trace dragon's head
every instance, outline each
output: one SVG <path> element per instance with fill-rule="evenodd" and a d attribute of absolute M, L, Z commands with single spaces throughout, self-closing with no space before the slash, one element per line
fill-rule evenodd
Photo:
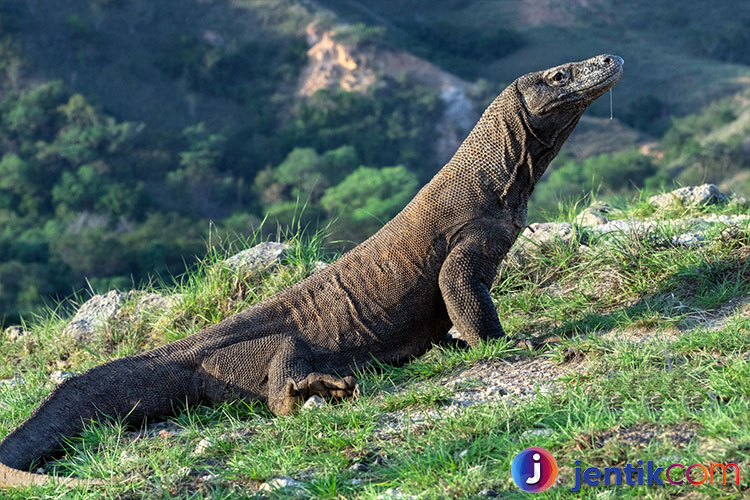
<path fill-rule="evenodd" d="M 565 114 L 574 113 L 580 114 L 596 99 L 608 91 L 617 81 L 622 74 L 624 61 L 620 56 L 606 54 L 582 61 L 564 64 L 547 70 L 530 73 L 518 78 L 515 83 L 523 103 L 528 111 L 537 118 L 560 112 Z"/>

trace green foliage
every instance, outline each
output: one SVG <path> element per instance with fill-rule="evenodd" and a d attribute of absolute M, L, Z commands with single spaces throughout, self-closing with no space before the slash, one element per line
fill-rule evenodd
<path fill-rule="evenodd" d="M 191 89 L 240 101 L 246 101 L 275 92 L 278 86 L 294 81 L 297 77 L 300 68 L 306 60 L 306 44 L 303 38 L 294 38 L 286 40 L 269 37 L 261 43 L 247 41 L 238 46 L 219 43 L 213 44 L 193 34 L 175 33 L 166 40 L 156 61 L 157 66 L 168 75 L 174 78 L 184 78 Z"/>
<path fill-rule="evenodd" d="M 718 183 L 750 167 L 750 153 L 746 145 L 746 134 L 734 134 L 721 142 L 714 141 L 708 142 L 704 145 L 699 145 L 694 141 L 689 143 L 690 149 L 685 152 L 682 158 L 683 167 L 679 172 L 676 178 L 678 183 L 687 184 L 698 184 L 707 182 Z"/>
<path fill-rule="evenodd" d="M 312 148 L 296 148 L 290 152 L 282 163 L 272 170 L 265 171 L 256 178 L 256 188 L 261 196 L 265 205 L 269 206 L 280 200 L 308 199 L 316 204 L 325 191 L 331 186 L 341 181 L 359 162 L 356 152 L 352 146 L 343 146 L 320 155 Z"/>
<path fill-rule="evenodd" d="M 627 111 L 621 117 L 624 122 L 633 127 L 655 135 L 661 135 L 670 125 L 668 118 L 667 108 L 664 102 L 660 99 L 652 94 L 644 94 L 633 99 Z"/>
<path fill-rule="evenodd" d="M 747 49 L 750 45 L 750 32 L 747 28 L 750 23 L 750 18 L 746 17 L 735 18 L 723 21 L 720 29 L 706 29 L 694 28 L 690 30 L 688 36 L 691 47 L 697 54 L 724 61 L 742 64 L 750 64 L 750 55 Z"/>
<path fill-rule="evenodd" d="M 287 131 L 288 141 L 298 145 L 314 147 L 319 150 L 330 150 L 345 145 L 353 146 L 360 161 L 368 165 L 386 165 L 401 162 L 426 177 L 432 174 L 437 165 L 428 161 L 433 156 L 434 126 L 442 112 L 442 103 L 434 92 L 423 86 L 407 85 L 403 82 L 389 81 L 387 85 L 372 89 L 365 95 L 343 91 L 333 92 L 321 89 L 300 106 L 296 119 L 289 124 Z"/>
<path fill-rule="evenodd" d="M 497 26 L 490 30 L 478 30 L 472 26 L 459 25 L 453 20 L 427 23 L 416 21 L 398 21 L 399 26 L 410 34 L 416 44 L 412 51 L 424 56 L 450 71 L 466 78 L 477 78 L 477 63 L 483 63 L 502 58 L 516 51 L 525 45 L 526 41 L 520 33 L 510 28 Z"/>
<path fill-rule="evenodd" d="M 673 120 L 670 128 L 666 132 L 660 141 L 660 145 L 668 159 L 675 159 L 681 156 L 691 157 L 698 153 L 701 148 L 700 143 L 703 138 L 713 130 L 731 122 L 737 118 L 732 99 L 724 99 L 708 106 L 697 113 Z"/>
<path fill-rule="evenodd" d="M 340 183 L 328 190 L 321 200 L 322 205 L 327 211 L 342 215 L 340 223 L 348 232 L 360 235 L 373 233 L 402 209 L 415 194 L 419 184 L 416 175 L 402 166 L 379 168 L 360 167 Z"/>
<path fill-rule="evenodd" d="M 22 9 L 24 8 L 24 4 L 23 0 L 0 0 L 0 36 L 7 34 L 11 34 L 15 32 L 20 28 L 22 16 Z"/>
<path fill-rule="evenodd" d="M 656 187 L 651 179 L 657 172 L 657 167 L 649 157 L 643 155 L 638 151 L 634 149 L 618 153 L 595 156 L 580 162 L 570 159 L 561 158 L 561 166 L 552 168 L 546 180 L 536 187 L 531 204 L 538 210 L 554 210 L 560 200 L 579 199 L 584 193 L 592 191 L 602 191 L 609 194 L 629 192 L 635 188 L 648 187 Z"/>
<path fill-rule="evenodd" d="M 91 23 L 78 14 L 70 14 L 65 21 L 65 27 L 68 34 L 74 41 L 92 44 L 100 44 L 103 39 L 101 35 L 91 24 Z"/>
<path fill-rule="evenodd" d="M 372 43 L 380 41 L 383 39 L 386 33 L 386 29 L 381 26 L 369 26 L 362 23 L 354 23 L 356 24 L 346 25 L 341 27 L 337 27 L 334 36 L 335 40 L 343 44 L 354 45 Z"/>
<path fill-rule="evenodd" d="M 148 133 L 144 124 L 119 120 L 105 113 L 80 93 L 71 93 L 59 82 L 50 82 L 24 90 L 8 92 L 0 101 L 0 144 L 8 145 L 0 160 L 0 212 L 8 224 L 0 234 L 0 264 L 6 265 L 7 282 L 0 295 L 0 315 L 17 322 L 20 311 L 27 313 L 42 303 L 45 295 L 64 296 L 85 285 L 84 278 L 101 286 L 138 282 L 154 273 L 180 269 L 202 245 L 206 217 L 230 228 L 244 227 L 267 216 L 277 224 L 324 225 L 336 214 L 340 230 L 349 240 L 362 240 L 400 209 L 417 188 L 438 166 L 433 161 L 434 125 L 442 114 L 442 104 L 434 91 L 392 80 L 364 95 L 347 92 L 322 92 L 296 106 L 269 99 L 281 85 L 295 81 L 302 51 L 295 41 L 275 40 L 220 47 L 195 38 L 178 37 L 168 51 L 173 57 L 161 61 L 161 69 L 174 79 L 186 78 L 191 89 L 231 98 L 248 107 L 247 126 L 218 131 L 201 122 L 188 126 L 179 135 L 163 136 Z M 360 170 L 351 178 L 358 164 L 379 166 L 403 163 L 405 167 Z M 338 212 L 347 197 L 360 198 L 350 210 Z M 70 26 L 77 26 L 83 18 L 68 19 Z M 20 241 L 29 230 L 34 237 Z M 247 191 L 253 180 L 255 195 Z M 321 201 L 332 190 L 325 207 Z M 355 190 L 368 185 L 364 194 Z"/>

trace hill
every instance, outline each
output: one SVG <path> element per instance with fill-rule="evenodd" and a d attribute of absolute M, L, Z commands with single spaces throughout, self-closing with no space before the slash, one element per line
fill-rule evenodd
<path fill-rule="evenodd" d="M 575 459 L 585 466 L 606 467 L 653 460 L 657 466 L 747 462 L 748 363 L 750 319 L 750 211 L 746 200 L 728 201 L 708 187 L 618 206 L 595 205 L 586 211 L 599 216 L 536 225 L 518 241 L 491 289 L 493 301 L 509 336 L 469 350 L 435 347 L 424 356 L 401 367 L 386 366 L 357 375 L 364 395 L 358 400 L 332 404 L 311 399 L 299 414 L 274 418 L 264 405 L 231 404 L 178 410 L 173 419 L 130 430 L 113 421 L 94 424 L 60 459 L 41 464 L 46 472 L 118 479 L 103 492 L 114 498 L 249 498 L 257 492 L 265 498 L 356 498 L 367 499 L 516 497 L 521 494 L 509 478 L 512 457 L 526 446 L 541 446 L 555 455 L 560 477 L 550 493 L 559 498 L 592 497 L 614 490 L 618 498 L 673 498 L 686 493 L 697 498 L 745 498 L 744 484 L 720 483 L 719 475 L 699 488 L 689 485 L 592 487 L 573 493 Z M 163 297 L 148 289 L 92 297 L 72 321 L 51 311 L 35 324 L 0 335 L 0 437 L 19 424 L 60 380 L 105 361 L 177 339 L 228 316 L 308 276 L 321 266 L 321 240 L 315 235 L 295 235 L 286 249 L 271 242 L 255 248 L 257 240 L 206 255 L 196 271 L 160 288 Z M 2 492 L 7 499 L 44 498 L 64 494 L 60 487 L 50 486 Z M 68 494 L 80 499 L 101 498 L 101 489 L 79 489 Z M 710 194 L 701 205 L 690 195 Z M 265 262 L 257 267 L 237 266 L 241 262 Z"/>

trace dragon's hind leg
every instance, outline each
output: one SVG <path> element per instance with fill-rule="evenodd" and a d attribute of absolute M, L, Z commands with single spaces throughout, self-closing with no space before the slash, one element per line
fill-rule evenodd
<path fill-rule="evenodd" d="M 341 378 L 331 374 L 317 372 L 315 368 L 315 357 L 305 342 L 290 335 L 278 334 L 235 343 L 217 350 L 204 360 L 201 366 L 202 395 L 205 399 L 215 402 L 228 401 L 239 398 L 267 401 L 272 412 L 282 415 L 290 414 L 308 398 L 315 395 L 330 399 L 341 399 L 358 396 L 359 390 L 355 378 L 351 376 Z"/>
<path fill-rule="evenodd" d="M 341 377 L 327 373 L 319 373 L 315 365 L 317 360 L 310 347 L 302 340 L 291 336 L 286 336 L 281 339 L 268 368 L 268 378 L 267 397 L 269 406 L 272 412 L 279 415 L 286 415 L 291 413 L 311 396 L 317 395 L 327 399 L 341 399 L 359 396 L 359 389 L 356 379 L 352 376 Z"/>

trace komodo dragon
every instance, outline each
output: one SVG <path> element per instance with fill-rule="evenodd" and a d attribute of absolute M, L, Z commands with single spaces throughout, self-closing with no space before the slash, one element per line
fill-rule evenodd
<path fill-rule="evenodd" d="M 512 83 L 493 101 L 453 157 L 396 217 L 363 243 L 320 272 L 266 300 L 186 338 L 143 353 L 111 361 L 61 383 L 28 418 L 0 442 L 0 484 L 13 486 L 62 479 L 23 472 L 35 460 L 60 452 L 63 436 L 79 435 L 85 421 L 107 415 L 123 418 L 128 424 L 171 414 L 175 405 L 225 401 L 237 398 L 266 401 L 274 414 L 287 415 L 312 394 L 335 399 L 358 394 L 354 371 L 372 362 L 399 363 L 422 354 L 454 325 L 469 345 L 505 336 L 488 290 L 501 261 L 526 224 L 527 202 L 535 185 L 578 122 L 585 109 L 614 85 L 622 73 L 623 60 L 614 54 L 601 56 L 524 75 Z"/>

